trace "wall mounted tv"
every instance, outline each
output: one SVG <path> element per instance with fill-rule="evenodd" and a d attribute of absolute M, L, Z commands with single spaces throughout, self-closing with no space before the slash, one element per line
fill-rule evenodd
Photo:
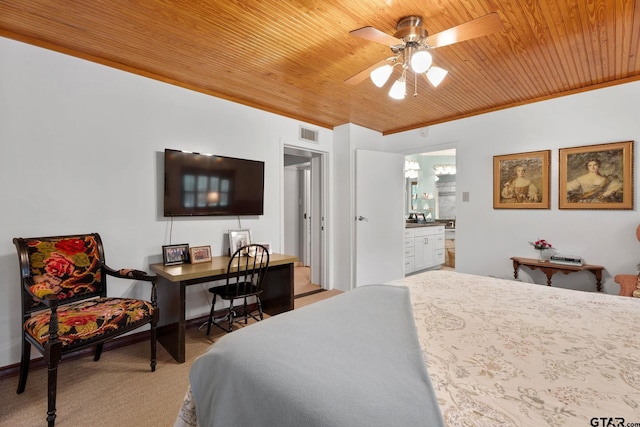
<path fill-rule="evenodd" d="M 209 216 L 264 215 L 264 162 L 188 152 L 170 149 L 165 149 L 164 162 L 164 216 Z"/>

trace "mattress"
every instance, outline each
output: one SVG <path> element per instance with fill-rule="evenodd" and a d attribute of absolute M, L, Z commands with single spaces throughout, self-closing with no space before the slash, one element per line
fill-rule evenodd
<path fill-rule="evenodd" d="M 640 299 L 572 290 L 447 271 L 432 271 L 393 281 L 390 285 L 409 289 L 412 316 L 420 350 L 445 426 L 482 426 L 586 426 L 611 421 L 611 425 L 640 422 Z M 198 421 L 189 390 L 175 424 L 196 426 Z M 334 352 L 338 350 L 327 345 L 325 352 Z"/>

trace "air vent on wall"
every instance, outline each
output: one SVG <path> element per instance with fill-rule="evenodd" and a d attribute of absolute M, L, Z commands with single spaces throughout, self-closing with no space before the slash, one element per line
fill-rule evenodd
<path fill-rule="evenodd" d="M 300 126 L 299 129 L 299 140 L 307 142 L 319 143 L 319 133 L 318 131 Z"/>

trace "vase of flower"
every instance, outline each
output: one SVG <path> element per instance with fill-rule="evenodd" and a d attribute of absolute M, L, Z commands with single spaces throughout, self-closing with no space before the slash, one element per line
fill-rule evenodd
<path fill-rule="evenodd" d="M 548 249 L 547 249 L 541 248 L 543 249 L 536 249 L 536 251 L 538 255 L 538 260 L 542 262 L 545 262 L 549 260 L 550 259 L 550 255 Z"/>
<path fill-rule="evenodd" d="M 539 239 L 534 242 L 528 242 L 533 246 L 536 251 L 538 255 L 538 260 L 542 262 L 549 261 L 553 248 L 550 243 L 543 239 Z"/>

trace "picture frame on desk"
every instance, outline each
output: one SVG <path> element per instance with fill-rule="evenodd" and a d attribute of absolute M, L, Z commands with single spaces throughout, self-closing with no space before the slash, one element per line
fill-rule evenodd
<path fill-rule="evenodd" d="M 251 229 L 229 229 L 228 233 L 229 239 L 230 256 L 234 254 L 238 249 L 244 246 L 251 244 Z"/>
<path fill-rule="evenodd" d="M 162 245 L 163 263 L 165 265 L 176 265 L 181 264 L 188 263 L 190 258 L 189 245 L 185 243 L 186 244 Z"/>
<path fill-rule="evenodd" d="M 212 260 L 211 250 L 211 246 L 199 246 L 197 247 L 191 247 L 189 250 L 191 263 L 194 264 L 208 262 Z"/>
<path fill-rule="evenodd" d="M 267 253 L 271 255 L 272 253 L 273 255 L 273 250 L 270 242 L 257 242 L 255 243 L 261 245 L 267 249 Z"/>

